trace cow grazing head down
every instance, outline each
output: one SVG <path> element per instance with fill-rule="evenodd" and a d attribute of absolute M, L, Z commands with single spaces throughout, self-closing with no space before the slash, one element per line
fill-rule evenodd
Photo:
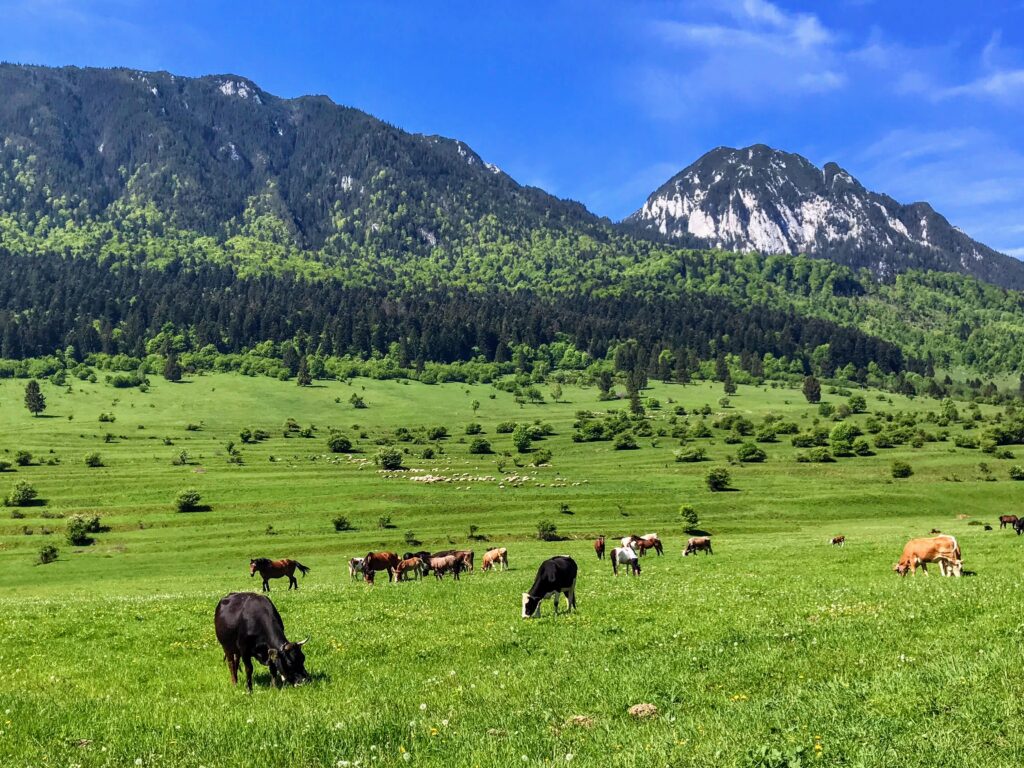
<path fill-rule="evenodd" d="M 527 593 L 522 593 L 522 618 L 531 618 L 536 613 L 541 601 L 540 599 L 531 597 L 531 595 Z"/>
<path fill-rule="evenodd" d="M 271 675 L 285 685 L 301 685 L 310 678 L 304 666 L 305 658 L 302 647 L 308 640 L 307 638 L 299 642 L 286 642 L 279 648 L 269 648 L 268 653 L 268 665 Z"/>

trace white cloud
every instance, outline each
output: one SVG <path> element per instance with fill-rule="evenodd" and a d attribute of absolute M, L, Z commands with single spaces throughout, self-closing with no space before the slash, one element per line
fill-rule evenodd
<path fill-rule="evenodd" d="M 1024 97 L 1024 69 L 1012 69 L 995 71 L 965 84 L 941 89 L 935 94 L 939 98 L 948 98 L 962 96 L 981 98 L 990 98 L 1015 104 L 1020 104 L 1020 100 Z"/>
<path fill-rule="evenodd" d="M 878 140 L 854 153 L 843 163 L 869 188 L 885 192 L 902 202 L 927 201 L 941 214 L 974 238 L 1006 254 L 1024 249 L 1024 172 L 1024 152 L 991 130 L 979 128 L 923 130 L 905 128 L 891 131 Z"/>
<path fill-rule="evenodd" d="M 835 35 L 812 13 L 791 13 L 766 0 L 734 0 L 725 4 L 704 1 L 690 8 L 690 13 L 673 18 L 661 17 L 647 22 L 643 32 L 649 46 L 647 58 L 629 77 L 629 90 L 658 118 L 679 119 L 696 109 L 704 113 L 737 100 L 756 105 L 839 90 L 848 83 Z"/>

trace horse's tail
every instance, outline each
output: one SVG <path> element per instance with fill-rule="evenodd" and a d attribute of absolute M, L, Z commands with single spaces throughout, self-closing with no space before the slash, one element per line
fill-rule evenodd
<path fill-rule="evenodd" d="M 297 561 L 294 561 L 297 568 L 302 574 L 304 578 L 305 574 L 311 570 L 309 567 L 303 565 Z"/>

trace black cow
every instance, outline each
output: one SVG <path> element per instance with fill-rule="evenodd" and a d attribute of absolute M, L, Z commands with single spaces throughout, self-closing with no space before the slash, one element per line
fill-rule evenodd
<path fill-rule="evenodd" d="M 576 608 L 575 589 L 578 566 L 570 556 L 556 556 L 545 561 L 540 565 L 534 583 L 529 592 L 522 595 L 522 618 L 528 618 L 540 615 L 540 605 L 543 600 L 549 598 L 553 599 L 555 615 L 557 615 L 560 596 L 564 594 L 567 599 L 570 611 Z"/>
<path fill-rule="evenodd" d="M 1024 534 L 1024 517 L 1016 521 L 1013 525 L 1015 532 L 1019 535 Z"/>
<path fill-rule="evenodd" d="M 304 666 L 305 657 L 302 648 L 308 639 L 294 644 L 287 640 L 280 615 L 269 598 L 255 593 L 231 593 L 220 600 L 215 613 L 215 632 L 224 652 L 233 684 L 237 686 L 238 661 L 245 663 L 247 690 L 252 691 L 252 657 L 269 668 L 272 686 L 277 687 L 278 683 L 298 685 L 306 681 L 309 677 Z"/>

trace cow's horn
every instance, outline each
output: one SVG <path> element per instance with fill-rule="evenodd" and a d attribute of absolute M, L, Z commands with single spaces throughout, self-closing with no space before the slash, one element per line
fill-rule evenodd
<path fill-rule="evenodd" d="M 309 636 L 303 640 L 294 644 L 300 647 L 304 645 L 309 640 Z"/>

